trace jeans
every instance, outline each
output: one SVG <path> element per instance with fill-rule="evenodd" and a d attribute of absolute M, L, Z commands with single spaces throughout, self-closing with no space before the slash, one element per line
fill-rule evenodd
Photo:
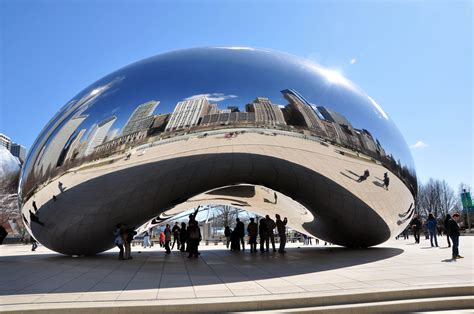
<path fill-rule="evenodd" d="M 448 234 L 447 237 L 448 247 L 451 247 L 450 238 L 450 237 Z"/>
<path fill-rule="evenodd" d="M 171 253 L 170 244 L 171 241 L 170 240 L 166 240 L 165 243 L 165 249 L 167 254 Z"/>
<path fill-rule="evenodd" d="M 254 236 L 249 236 L 250 251 L 252 252 L 256 252 L 257 241 L 257 237 L 256 235 Z"/>
<path fill-rule="evenodd" d="M 120 250 L 119 255 L 119 259 L 122 260 L 124 259 L 124 248 L 123 244 L 116 244 L 116 245 L 119 249 Z"/>
<path fill-rule="evenodd" d="M 260 250 L 262 253 L 265 252 L 265 244 L 268 240 L 266 236 L 261 234 L 260 235 Z M 268 248 L 268 243 L 267 246 Z"/>
<path fill-rule="evenodd" d="M 437 236 L 437 235 L 436 231 L 429 231 L 429 235 L 432 248 L 434 246 L 438 247 Z M 435 245 L 433 245 L 433 238 L 434 240 Z"/>
<path fill-rule="evenodd" d="M 457 235 L 455 236 L 450 236 L 452 243 L 452 255 L 453 259 L 457 257 L 459 254 L 458 246 L 459 244 L 459 236 Z"/>
<path fill-rule="evenodd" d="M 124 248 L 125 246 L 125 254 L 124 258 L 126 259 L 130 259 L 132 258 L 131 255 L 131 242 L 125 241 Z"/>
<path fill-rule="evenodd" d="M 413 229 L 415 239 L 415 243 L 420 243 L 420 233 L 419 229 L 415 229 L 414 231 Z"/>
<path fill-rule="evenodd" d="M 281 253 L 285 252 L 285 248 L 286 240 L 286 234 L 282 234 L 278 235 L 280 236 L 280 243 L 279 250 L 277 250 Z"/>
<path fill-rule="evenodd" d="M 275 241 L 273 232 L 271 232 L 267 238 L 266 241 L 266 249 L 268 252 L 269 248 L 269 243 L 271 240 L 272 247 L 274 252 L 275 250 L 276 252 L 275 245 Z"/>

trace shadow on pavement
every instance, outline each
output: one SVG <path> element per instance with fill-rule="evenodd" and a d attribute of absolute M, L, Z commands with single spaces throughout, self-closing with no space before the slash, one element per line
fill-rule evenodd
<path fill-rule="evenodd" d="M 133 260 L 119 261 L 115 252 L 108 252 L 97 255 L 76 258 L 57 254 L 37 254 L 1 257 L 0 268 L 3 274 L 0 278 L 0 295 L 15 295 L 28 294 L 90 292 L 152 289 L 161 288 L 173 288 L 190 286 L 234 283 L 308 274 L 366 264 L 394 257 L 404 252 L 400 248 L 378 248 L 354 249 L 327 246 L 329 247 L 320 247 L 287 248 L 287 254 L 283 255 L 276 253 L 250 253 L 248 249 L 243 252 L 231 252 L 227 250 L 206 248 L 198 259 L 188 259 L 187 254 L 176 251 L 167 256 L 163 251 L 149 250 L 138 253 L 138 249 L 132 252 Z"/>

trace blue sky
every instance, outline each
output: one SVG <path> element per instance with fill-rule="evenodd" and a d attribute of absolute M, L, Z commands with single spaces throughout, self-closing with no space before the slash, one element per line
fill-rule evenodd
<path fill-rule="evenodd" d="M 144 58 L 167 51 L 191 47 L 217 45 L 248 46 L 280 50 L 310 59 L 339 72 L 358 85 L 381 105 L 398 126 L 409 145 L 413 145 L 412 151 L 419 178 L 424 182 L 430 177 L 445 179 L 456 189 L 461 181 L 473 185 L 473 127 L 473 5 L 471 1 L 296 1 L 244 1 L 46 1 L 42 0 L 28 1 L 0 0 L 1 46 L 0 77 L 0 131 L 28 148 L 44 126 L 59 108 L 84 88 L 100 78 L 121 67 Z"/>

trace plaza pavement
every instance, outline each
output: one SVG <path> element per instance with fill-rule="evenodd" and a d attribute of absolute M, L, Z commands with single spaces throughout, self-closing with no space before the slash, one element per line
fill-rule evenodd
<path fill-rule="evenodd" d="M 310 306 L 311 302 L 305 300 L 316 300 L 318 305 L 340 304 L 342 300 L 352 300 L 356 303 L 381 300 L 385 293 L 398 294 L 400 298 L 408 299 L 434 295 L 428 293 L 430 289 L 444 288 L 437 294 L 448 297 L 443 299 L 444 309 L 472 307 L 474 286 L 473 253 L 474 237 L 463 236 L 460 240 L 460 252 L 466 258 L 450 262 L 451 251 L 446 245 L 446 238 L 439 239 L 441 248 L 431 248 L 428 240 L 423 239 L 420 245 L 413 244 L 413 238 L 406 240 L 391 240 L 374 248 L 364 249 L 350 249 L 334 246 L 314 245 L 290 244 L 286 256 L 275 253 L 252 254 L 248 251 L 237 253 L 228 251 L 221 245 L 200 246 L 202 253 L 199 259 L 188 259 L 185 254 L 175 251 L 168 256 L 159 248 L 143 249 L 137 246 L 133 247 L 134 260 L 118 261 L 116 249 L 91 257 L 72 257 L 60 255 L 40 246 L 36 252 L 30 252 L 30 246 L 18 245 L 0 245 L 0 312 L 35 310 L 41 310 L 46 313 L 56 309 L 78 309 L 82 312 L 102 310 L 120 312 L 135 310 L 135 312 L 188 311 L 258 310 Z M 462 289 L 465 297 L 457 299 L 453 289 Z"/>

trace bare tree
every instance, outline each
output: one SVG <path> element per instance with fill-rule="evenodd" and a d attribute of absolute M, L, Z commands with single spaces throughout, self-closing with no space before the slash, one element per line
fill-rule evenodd
<path fill-rule="evenodd" d="M 231 206 L 227 205 L 220 205 L 222 206 L 217 206 L 213 208 L 216 214 L 216 221 L 218 226 L 222 227 L 229 226 L 233 226 L 234 222 L 237 217 L 237 209 Z"/>
<path fill-rule="evenodd" d="M 456 208 L 458 202 L 454 191 L 446 181 L 430 178 L 428 182 L 424 184 L 420 184 L 418 191 L 417 204 L 420 214 L 425 217 L 431 212 L 436 218 L 441 218 Z"/>

